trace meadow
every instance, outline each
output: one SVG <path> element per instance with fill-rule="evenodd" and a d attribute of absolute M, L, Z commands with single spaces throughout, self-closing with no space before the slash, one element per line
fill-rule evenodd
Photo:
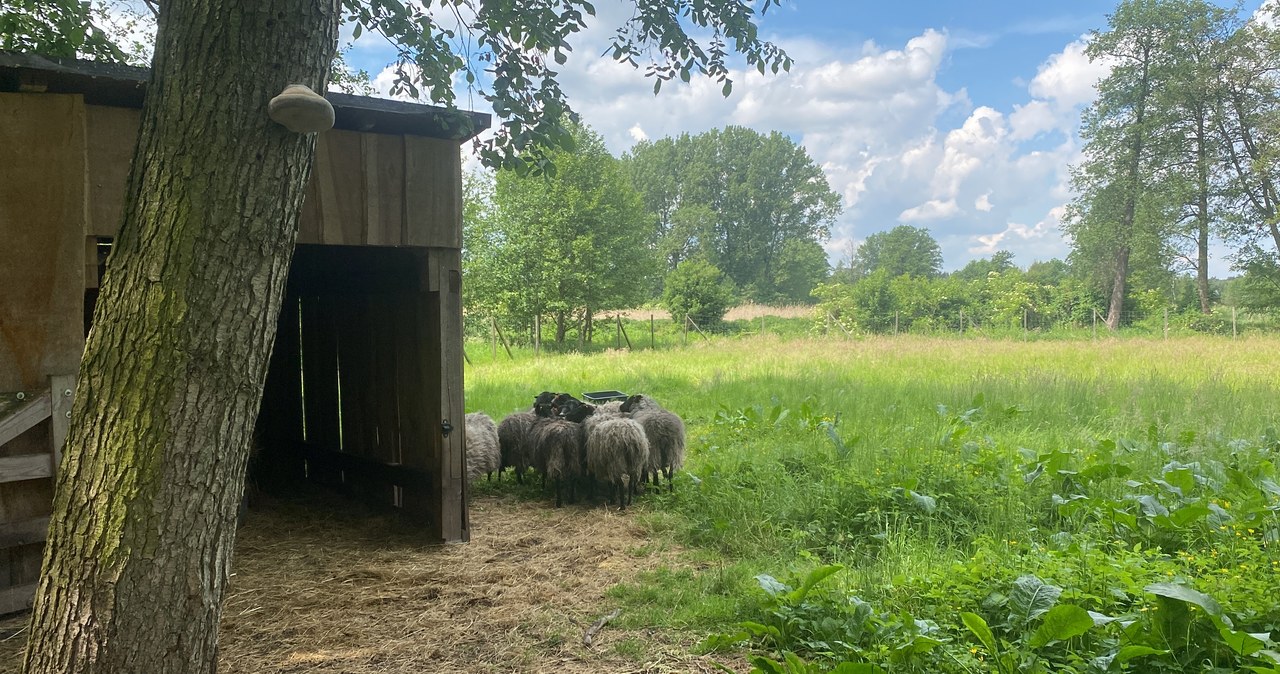
<path fill-rule="evenodd" d="M 701 651 L 748 654 L 760 672 L 982 672 L 1227 671 L 1280 672 L 1280 600 L 1280 486 L 1274 466 L 1280 446 L 1280 339 L 1272 337 L 1033 341 L 902 336 L 851 340 L 765 335 L 692 340 L 678 348 L 490 358 L 490 344 L 473 341 L 466 376 L 467 408 L 499 416 L 527 406 L 539 390 L 646 392 L 686 418 L 689 435 L 689 460 L 672 493 L 646 494 L 637 510 L 655 545 L 679 544 L 690 563 L 648 571 L 612 589 L 624 627 L 697 633 Z"/>

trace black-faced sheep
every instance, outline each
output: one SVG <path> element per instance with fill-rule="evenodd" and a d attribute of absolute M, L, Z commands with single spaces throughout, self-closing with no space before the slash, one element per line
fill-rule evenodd
<path fill-rule="evenodd" d="M 586 442 L 586 457 L 588 473 L 596 479 L 610 485 L 620 509 L 624 509 L 631 501 L 632 485 L 636 484 L 644 471 L 649 455 L 649 444 L 642 426 L 635 420 L 623 417 L 605 417 L 590 428 Z"/>
<path fill-rule="evenodd" d="M 500 465 L 499 472 L 507 467 L 514 467 L 517 481 L 523 483 L 524 474 L 532 463 L 532 434 L 539 417 L 532 412 L 517 412 L 507 416 L 498 424 L 497 431 L 500 449 Z"/>
<path fill-rule="evenodd" d="M 628 414 L 643 427 L 650 446 L 650 451 L 645 473 L 653 476 L 654 484 L 658 486 L 660 474 L 665 473 L 670 489 L 674 489 L 673 476 L 683 465 L 685 454 L 685 428 L 682 419 L 677 415 L 665 409 L 649 396 L 640 394 L 629 397 L 620 407 L 620 411 Z"/>
<path fill-rule="evenodd" d="M 576 499 L 577 487 L 585 474 L 585 456 L 580 424 L 561 418 L 538 419 L 533 429 L 535 466 L 544 475 L 544 483 L 550 481 L 556 494 L 556 506 L 560 507 L 566 499 L 572 504 Z"/>
<path fill-rule="evenodd" d="M 482 412 L 465 414 L 465 442 L 468 481 L 473 481 L 483 474 L 491 477 L 493 472 L 500 470 L 502 465 L 498 427 L 488 415 Z"/>

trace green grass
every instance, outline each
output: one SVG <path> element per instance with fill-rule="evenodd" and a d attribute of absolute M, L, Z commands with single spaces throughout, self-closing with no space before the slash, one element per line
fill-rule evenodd
<path fill-rule="evenodd" d="M 1050 671 L 1089 671 L 1089 660 L 1156 639 L 1106 626 L 1046 646 L 1029 638 L 1039 619 L 1010 617 L 1010 587 L 1028 573 L 1063 591 L 1059 602 L 1155 627 L 1176 609 L 1143 588 L 1158 581 L 1176 582 L 1213 595 L 1250 633 L 1280 629 L 1280 570 L 1270 574 L 1280 553 L 1280 491 L 1272 495 L 1280 420 L 1280 339 L 1268 337 L 1039 341 L 898 337 L 857 340 L 793 339 L 756 335 L 692 342 L 688 348 L 543 357 L 479 363 L 467 369 L 467 408 L 499 416 L 526 406 L 541 389 L 573 392 L 608 389 L 648 393 L 686 418 L 690 459 L 674 493 L 646 497 L 642 512 L 655 537 L 676 540 L 697 550 L 697 565 L 645 575 L 613 590 L 628 623 L 732 635 L 741 621 L 766 622 L 781 630 L 757 635 L 752 644 L 776 650 L 797 650 L 819 660 L 855 659 L 886 665 L 892 653 L 922 638 L 916 619 L 936 626 L 939 644 L 895 658 L 921 671 L 997 671 L 1000 659 L 982 651 L 958 619 L 961 610 L 983 615 L 1020 662 L 1051 663 Z M 1176 642 L 1160 631 L 1163 655 L 1144 656 L 1149 671 L 1176 671 L 1194 660 L 1241 668 L 1266 663 L 1207 622 L 1187 618 L 1186 630 L 1205 634 Z M 795 579 L 825 563 L 846 567 L 803 602 L 771 598 L 754 578 L 759 574 Z M 862 600 L 874 606 L 875 629 L 847 631 Z"/>

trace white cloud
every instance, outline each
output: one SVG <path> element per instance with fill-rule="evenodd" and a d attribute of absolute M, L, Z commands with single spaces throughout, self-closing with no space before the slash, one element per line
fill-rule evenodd
<path fill-rule="evenodd" d="M 993 209 L 993 205 L 990 200 L 991 190 L 978 197 L 978 198 L 974 203 L 974 208 L 979 211 L 984 212 L 989 212 Z"/>
<path fill-rule="evenodd" d="M 639 123 L 635 123 L 628 131 L 629 136 L 636 142 L 640 142 L 649 140 L 649 138 Z"/>
<path fill-rule="evenodd" d="M 1063 215 L 1066 210 L 1062 207 L 1055 207 L 1048 212 L 1046 216 L 1034 225 L 1030 226 L 1013 222 L 1009 222 L 1003 231 L 973 237 L 980 245 L 971 247 L 967 250 L 974 255 L 989 255 L 999 250 L 1009 248 L 1009 243 L 1023 242 L 1046 238 L 1049 234 L 1057 232 Z"/>
<path fill-rule="evenodd" d="M 914 222 L 938 220 L 954 216 L 960 210 L 954 200 L 941 201 L 937 200 L 930 200 L 918 206 L 905 210 L 898 216 L 898 220 L 905 222 Z"/>

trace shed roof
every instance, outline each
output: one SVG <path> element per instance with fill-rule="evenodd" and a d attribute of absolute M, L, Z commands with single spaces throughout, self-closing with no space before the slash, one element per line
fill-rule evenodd
<path fill-rule="evenodd" d="M 83 95 L 87 104 L 141 108 L 150 69 L 109 63 L 49 57 L 33 54 L 0 51 L 0 92 L 38 89 L 50 93 L 78 93 Z M 490 126 L 490 116 L 486 114 L 392 100 L 328 92 L 324 96 L 335 108 L 335 128 L 363 132 L 411 135 L 463 141 L 471 138 Z"/>

